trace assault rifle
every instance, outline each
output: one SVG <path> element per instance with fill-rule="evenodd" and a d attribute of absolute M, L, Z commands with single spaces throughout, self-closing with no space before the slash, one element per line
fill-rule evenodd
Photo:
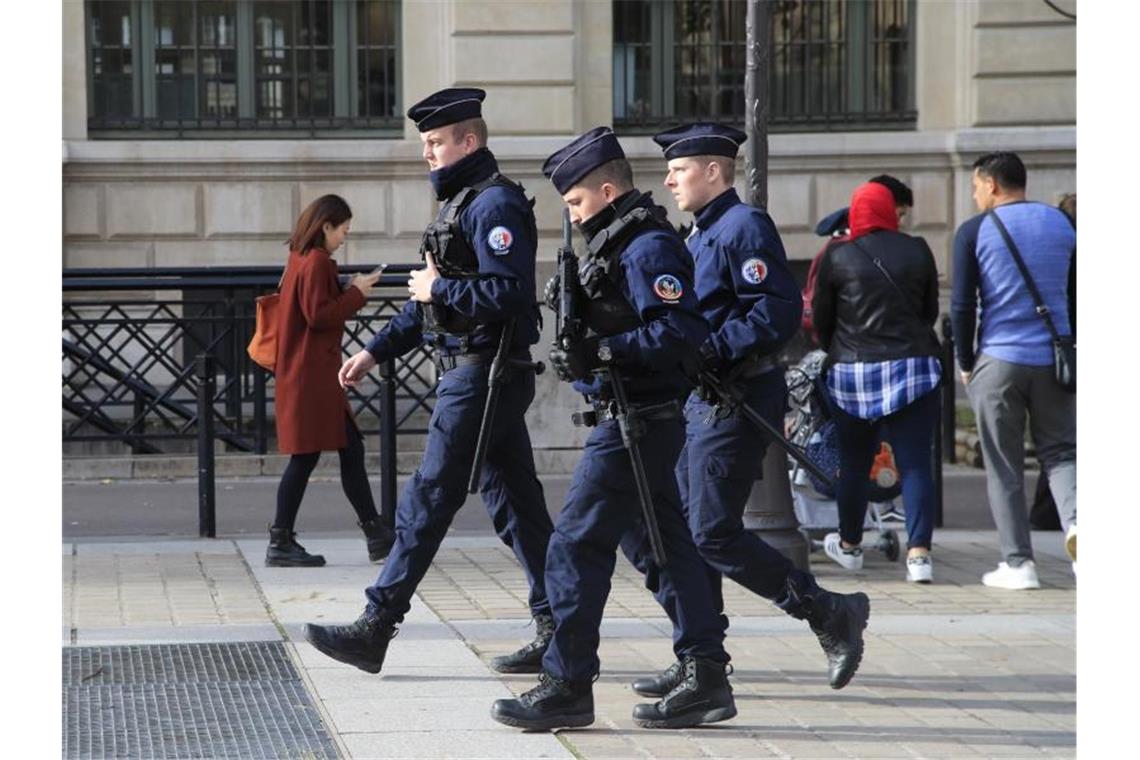
<path fill-rule="evenodd" d="M 667 560 L 652 501 L 650 488 L 637 440 L 644 434 L 644 425 L 637 415 L 637 410 L 630 408 L 624 385 L 617 371 L 611 369 L 605 372 L 613 393 L 614 416 L 618 423 L 623 443 L 629 454 L 636 487 L 654 561 L 660 567 L 665 567 Z M 563 242 L 557 253 L 558 301 L 556 312 L 555 337 L 554 349 L 569 350 L 585 337 L 585 322 L 581 316 L 580 299 L 582 290 L 579 280 L 578 260 L 572 248 L 570 215 L 568 210 L 563 210 Z"/>

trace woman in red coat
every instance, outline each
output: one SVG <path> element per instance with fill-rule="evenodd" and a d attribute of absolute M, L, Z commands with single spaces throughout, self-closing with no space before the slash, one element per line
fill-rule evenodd
<path fill-rule="evenodd" d="M 346 393 L 337 380 L 345 321 L 363 306 L 380 273 L 355 276 L 347 287 L 340 288 L 337 264 L 331 257 L 348 236 L 352 211 L 341 197 L 327 194 L 312 202 L 301 214 L 289 242 L 290 253 L 280 290 L 275 399 L 278 449 L 291 455 L 278 490 L 276 515 L 270 531 L 266 562 L 269 566 L 324 566 L 324 556 L 309 554 L 295 539 L 294 523 L 307 483 L 322 451 L 335 450 L 339 453 L 342 485 L 367 538 L 369 558 L 375 563 L 387 556 L 395 535 L 380 522 L 366 475 L 361 435 L 354 422 Z"/>

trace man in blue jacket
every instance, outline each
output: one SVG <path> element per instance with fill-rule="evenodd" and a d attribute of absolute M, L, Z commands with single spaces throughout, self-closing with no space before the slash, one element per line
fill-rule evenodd
<path fill-rule="evenodd" d="M 513 360 L 501 386 L 480 483 L 481 494 L 502 541 L 514 550 L 530 585 L 529 605 L 537 624 L 536 641 L 492 664 L 510 672 L 536 672 L 554 626 L 542 577 L 546 550 L 553 527 L 536 473 L 524 414 L 535 394 L 534 368 L 529 363 L 529 346 L 538 341 L 538 310 L 534 299 L 537 232 L 532 207 L 521 186 L 500 174 L 493 154 L 486 148 L 487 130 L 480 113 L 484 90 L 449 87 L 411 106 L 407 115 L 418 127 L 440 212 L 425 232 L 422 249 L 426 267 L 410 274 L 408 303 L 367 346 L 343 364 L 339 377 L 344 386 L 353 385 L 378 363 L 409 352 L 427 340 L 440 378 L 422 463 L 406 486 L 396 511 L 396 541 L 376 582 L 366 590 L 367 606 L 357 622 L 344 626 L 305 625 L 306 640 L 326 655 L 372 673 L 380 672 L 388 646 L 457 511 L 465 501 L 488 388 L 488 369 L 507 321 L 514 320 L 514 334 L 507 355 Z"/>
<path fill-rule="evenodd" d="M 682 211 L 694 212 L 694 226 L 686 242 L 694 263 L 696 295 L 711 332 L 699 349 L 700 369 L 740 389 L 744 401 L 759 412 L 777 431 L 783 429 L 786 392 L 784 374 L 774 356 L 798 329 L 802 307 L 801 294 L 788 267 L 781 239 L 771 218 L 762 210 L 742 203 L 733 187 L 736 154 L 746 134 L 717 123 L 695 123 L 668 130 L 655 136 L 669 165 L 665 183 Z M 830 686 L 841 689 L 853 677 L 863 654 L 863 632 L 869 616 L 869 599 L 862 593 L 843 595 L 821 589 L 811 574 L 797 569 L 785 556 L 743 526 L 744 509 L 770 442 L 767 434 L 707 388 L 690 396 L 685 408 L 686 440 L 675 470 L 689 527 L 703 559 L 722 628 L 727 628 L 722 592 L 722 574 L 769 600 L 791 616 L 808 621 L 828 658 Z M 660 696 L 674 688 L 682 672 L 676 662 L 660 675 L 635 681 L 633 689 L 644 696 Z M 676 591 L 664 577 L 654 595 L 668 611 Z"/>
<path fill-rule="evenodd" d="M 674 589 L 674 648 L 685 670 L 676 689 L 659 702 L 635 706 L 633 720 L 642 727 L 683 727 L 729 719 L 737 713 L 725 670 L 728 657 L 700 558 L 686 527 L 672 470 L 685 436 L 680 402 L 692 386 L 682 366 L 709 334 L 692 288 L 692 267 L 679 236 L 666 220 L 665 210 L 634 188 L 631 169 L 612 130 L 598 126 L 548 158 L 543 168 L 563 199 L 589 248 L 580 265 L 582 315 L 588 331 L 575 345 L 559 347 L 550 354 L 552 367 L 592 403 L 591 431 L 550 542 L 546 562 L 546 584 L 555 621 L 555 633 L 543 660 L 540 683 L 517 699 L 497 700 L 491 717 L 504 724 L 532 730 L 587 726 L 594 722 L 592 683 L 599 671 L 599 629 L 620 543 L 628 556 L 650 554 L 648 535 L 641 513 L 631 456 L 623 443 L 612 377 L 624 384 L 629 405 L 643 429 L 631 425 L 630 435 L 637 438 L 666 557 L 664 569 L 648 561 L 639 565 L 651 586 L 666 577 Z M 548 287 L 548 305 L 557 308 L 557 287 Z"/>
<path fill-rule="evenodd" d="M 987 478 L 988 498 L 999 536 L 1004 561 L 981 579 L 986 586 L 1015 590 L 1040 587 L 1033 557 L 1024 491 L 1024 441 L 1026 417 L 1066 535 L 1065 548 L 1076 567 L 1076 396 L 1060 387 L 1054 378 L 1052 338 L 998 225 L 1003 225 L 1020 254 L 1059 335 L 1072 336 L 1072 268 L 1075 264 L 1076 234 L 1071 220 L 1059 209 L 1025 199 L 1026 170 L 1020 158 L 1013 152 L 996 152 L 980 156 L 973 164 L 974 201 L 981 213 L 962 224 L 955 235 L 951 314 L 958 366 L 975 412 Z"/>

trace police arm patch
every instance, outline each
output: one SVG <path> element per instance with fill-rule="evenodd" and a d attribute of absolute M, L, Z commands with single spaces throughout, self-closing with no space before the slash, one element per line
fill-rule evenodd
<path fill-rule="evenodd" d="M 510 230 L 503 226 L 496 226 L 489 232 L 487 240 L 488 245 L 496 255 L 504 255 L 508 253 L 513 241 L 513 235 Z"/>
<path fill-rule="evenodd" d="M 673 303 L 679 301 L 683 294 L 683 286 L 680 280 L 676 276 L 669 274 L 661 274 L 655 280 L 653 286 L 654 293 L 660 299 L 668 303 Z"/>
<path fill-rule="evenodd" d="M 751 258 L 744 262 L 741 270 L 743 279 L 747 282 L 753 285 L 759 285 L 765 280 L 768 273 L 768 267 L 762 259 L 758 258 Z"/>

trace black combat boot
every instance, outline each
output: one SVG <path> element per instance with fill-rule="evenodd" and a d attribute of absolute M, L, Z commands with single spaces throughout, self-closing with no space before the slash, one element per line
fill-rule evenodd
<path fill-rule="evenodd" d="M 867 625 L 870 613 L 869 599 L 865 593 L 843 594 L 820 590 L 811 600 L 809 613 L 807 617 L 811 630 L 816 634 L 828 660 L 829 685 L 834 689 L 840 689 L 849 683 L 860 665 L 864 649 L 863 632 Z"/>
<path fill-rule="evenodd" d="M 539 676 L 539 684 L 516 699 L 500 699 L 495 701 L 491 709 L 491 717 L 501 723 L 531 731 L 584 727 L 594 723 L 594 708 L 592 692 L 592 681 L 574 682 L 559 680 L 542 671 Z"/>
<path fill-rule="evenodd" d="M 839 594 L 820 588 L 809 574 L 793 571 L 788 575 L 783 593 L 775 600 L 775 605 L 797 619 L 807 620 L 811 629 L 815 633 L 828 660 L 829 685 L 834 689 L 841 689 L 849 683 L 859 666 L 864 651 L 863 632 L 867 625 L 870 613 L 870 600 L 865 593 Z"/>
<path fill-rule="evenodd" d="M 676 661 L 660 674 L 650 677 L 638 679 L 632 685 L 633 691 L 642 696 L 657 698 L 663 697 L 675 688 L 684 679 L 684 665 L 682 661 Z"/>
<path fill-rule="evenodd" d="M 737 714 L 731 687 L 726 674 L 726 665 L 706 658 L 686 657 L 682 663 L 682 678 L 679 684 L 658 702 L 638 704 L 633 711 L 633 719 L 638 726 L 646 728 L 683 728 L 730 719 Z"/>
<path fill-rule="evenodd" d="M 295 539 L 296 533 L 290 530 L 269 526 L 269 532 L 270 538 L 265 561 L 265 566 L 276 567 L 314 567 L 326 565 L 325 558 L 321 555 L 309 554 Z"/>
<path fill-rule="evenodd" d="M 370 673 L 380 673 L 390 640 L 396 636 L 398 629 L 392 624 L 368 617 L 365 612 L 352 624 L 340 626 L 323 626 L 307 623 L 303 630 L 305 639 L 319 651 L 332 658 Z"/>
<path fill-rule="evenodd" d="M 555 624 L 551 614 L 536 614 L 534 618 L 536 629 L 536 634 L 533 640 L 516 651 L 510 654 L 493 658 L 491 662 L 492 669 L 501 673 L 540 673 L 542 661 L 554 632 Z"/>
<path fill-rule="evenodd" d="M 395 540 L 395 533 L 380 521 L 379 517 L 364 522 L 357 522 L 366 537 L 369 561 L 376 564 L 387 557 L 390 552 Z"/>

